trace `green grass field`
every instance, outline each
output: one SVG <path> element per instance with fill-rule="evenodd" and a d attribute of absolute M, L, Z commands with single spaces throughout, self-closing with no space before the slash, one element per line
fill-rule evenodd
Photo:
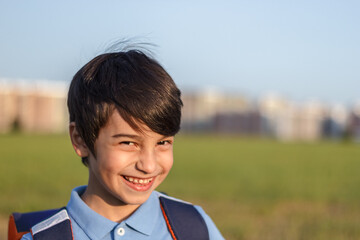
<path fill-rule="evenodd" d="M 201 205 L 216 223 L 226 239 L 267 240 L 296 239 L 360 239 L 360 145 L 351 143 L 320 142 L 316 143 L 282 143 L 269 140 L 211 136 L 185 136 L 181 135 L 176 138 L 174 167 L 167 179 L 158 190 L 166 192 L 170 195 Z M 67 203 L 71 189 L 76 186 L 86 184 L 87 178 L 87 168 L 83 166 L 73 151 L 67 136 L 51 135 L 0 135 L 0 159 L 1 163 L 0 174 L 0 239 L 6 239 L 7 218 L 11 211 L 29 211 L 63 206 Z"/>

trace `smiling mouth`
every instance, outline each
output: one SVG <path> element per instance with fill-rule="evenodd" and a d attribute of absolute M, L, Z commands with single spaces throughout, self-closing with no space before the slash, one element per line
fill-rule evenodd
<path fill-rule="evenodd" d="M 141 185 L 146 185 L 152 182 L 154 178 L 153 177 L 149 178 L 139 178 L 127 176 L 123 176 L 125 180 L 131 183 Z"/>

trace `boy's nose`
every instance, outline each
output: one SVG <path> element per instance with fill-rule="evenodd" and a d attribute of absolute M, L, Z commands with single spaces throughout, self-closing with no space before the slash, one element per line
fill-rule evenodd
<path fill-rule="evenodd" d="M 153 150 L 144 150 L 142 151 L 141 152 L 140 157 L 136 164 L 137 169 L 147 174 L 153 173 L 156 169 L 156 156 Z"/>

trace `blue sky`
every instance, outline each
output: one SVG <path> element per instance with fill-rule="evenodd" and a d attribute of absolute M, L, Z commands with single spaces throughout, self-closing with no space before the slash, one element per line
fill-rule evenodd
<path fill-rule="evenodd" d="M 24 1 L 8 1 L 0 0 L 0 78 L 45 79 L 70 81 L 75 72 L 88 61 L 105 50 L 111 43 L 119 39 L 136 37 L 141 40 L 153 43 L 157 45 L 153 50 L 157 59 L 161 62 L 182 89 L 193 88 L 218 87 L 227 91 L 237 91 L 248 96 L 257 97 L 270 92 L 275 92 L 291 99 L 303 101 L 313 99 L 328 102 L 338 102 L 347 104 L 360 99 L 360 1 L 330 1 L 307 0 L 285 1 L 276 0 L 268 1 L 249 0 L 219 1 L 177 1 L 171 0 L 157 1 L 105 1 L 80 0 L 48 1 L 42 0 Z"/>

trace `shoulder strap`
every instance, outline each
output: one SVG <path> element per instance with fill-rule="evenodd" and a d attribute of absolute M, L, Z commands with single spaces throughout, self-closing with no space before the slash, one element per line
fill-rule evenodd
<path fill-rule="evenodd" d="M 34 240 L 49 239 L 58 239 L 71 240 L 73 239 L 70 219 L 65 208 L 55 209 L 43 211 L 26 213 L 13 213 L 10 217 L 9 221 L 8 236 L 8 240 L 19 240 L 25 234 L 31 232 Z"/>
<path fill-rule="evenodd" d="M 64 208 L 49 218 L 35 225 L 31 228 L 31 232 L 33 237 L 33 240 L 46 240 L 50 239 L 55 240 L 73 240 L 73 235 L 72 231 L 71 222 L 67 212 L 65 208 Z"/>
<path fill-rule="evenodd" d="M 209 235 L 207 227 L 205 222 L 203 218 L 200 214 L 192 204 L 187 203 L 163 196 L 159 197 L 161 207 L 168 229 L 172 236 L 173 240 L 209 240 Z"/>
<path fill-rule="evenodd" d="M 53 215 L 60 210 L 58 209 L 50 209 L 52 210 L 38 211 L 39 212 L 20 213 L 16 212 L 11 214 L 9 219 L 8 230 L 8 240 L 14 240 L 21 239 L 21 237 L 25 234 L 30 232 L 32 226 L 40 222 Z"/>

